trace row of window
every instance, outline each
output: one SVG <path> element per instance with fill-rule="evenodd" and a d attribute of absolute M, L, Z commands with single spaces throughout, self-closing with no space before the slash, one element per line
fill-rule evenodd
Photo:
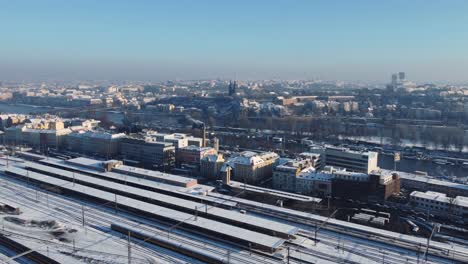
<path fill-rule="evenodd" d="M 415 201 L 416 200 L 427 202 L 438 204 L 447 204 L 444 202 L 434 201 L 434 200 L 417 197 L 414 197 Z"/>
<path fill-rule="evenodd" d="M 418 204 L 422 207 L 428 208 L 429 210 L 429 208 L 439 210 L 446 210 L 446 208 L 444 207 L 435 206 L 422 203 L 420 203 Z"/>

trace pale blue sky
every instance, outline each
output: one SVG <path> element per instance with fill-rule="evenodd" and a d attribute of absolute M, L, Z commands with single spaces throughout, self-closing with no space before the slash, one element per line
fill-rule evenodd
<path fill-rule="evenodd" d="M 409 77 L 416 80 L 451 80 L 455 81 L 468 80 L 468 0 L 391 0 L 385 1 L 365 0 L 237 0 L 233 1 L 213 0 L 122 1 L 114 0 L 14 0 L 0 0 L 0 79 L 134 79 L 157 80 L 174 79 L 231 78 L 236 71 L 239 79 L 292 78 L 306 79 L 314 77 L 329 79 L 386 81 L 393 71 L 406 71 Z"/>

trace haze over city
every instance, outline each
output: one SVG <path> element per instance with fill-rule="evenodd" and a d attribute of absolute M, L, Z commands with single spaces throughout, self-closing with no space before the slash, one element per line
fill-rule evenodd
<path fill-rule="evenodd" d="M 455 82 L 467 80 L 468 60 L 467 1 L 300 1 L 88 1 L 2 1 L 0 11 L 0 31 L 2 35 L 0 46 L 0 78 L 13 80 L 90 79 L 146 80 L 234 78 L 235 74 L 240 79 L 314 79 L 387 82 L 389 72 L 400 70 L 410 72 L 413 80 L 427 82 L 442 81 Z"/>
<path fill-rule="evenodd" d="M 394 0 L 390 1 L 360 0 L 160 0 L 71 0 L 0 1 L 0 263 L 55 264 L 457 264 L 468 264 L 468 0 Z"/>

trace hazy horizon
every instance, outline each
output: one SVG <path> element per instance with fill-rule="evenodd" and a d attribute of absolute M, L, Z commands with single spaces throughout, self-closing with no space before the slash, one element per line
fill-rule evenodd
<path fill-rule="evenodd" d="M 314 79 L 388 82 L 392 72 L 407 71 L 408 79 L 423 82 L 468 82 L 468 31 L 467 1 L 360 1 L 215 1 L 56 1 L 3 1 L 0 11 L 0 24 L 3 40 L 0 44 L 0 80 L 73 79 L 149 80 L 234 78 L 235 73 L 239 79 Z"/>

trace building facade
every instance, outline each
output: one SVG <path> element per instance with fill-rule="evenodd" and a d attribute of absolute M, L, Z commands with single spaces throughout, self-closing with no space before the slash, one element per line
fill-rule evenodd
<path fill-rule="evenodd" d="M 209 155 L 217 155 L 217 151 L 213 148 L 209 147 L 202 147 L 191 145 L 188 146 L 183 148 L 178 149 L 177 156 L 177 163 L 180 164 L 185 164 L 200 165 L 201 160 L 206 156 Z"/>
<path fill-rule="evenodd" d="M 90 155 L 94 155 L 102 157 L 111 158 L 117 156 L 120 152 L 120 140 L 124 138 L 125 134 L 121 133 L 117 134 L 113 134 L 105 132 L 95 131 L 81 131 L 68 134 L 65 138 L 64 143 L 64 148 L 71 151 Z"/>
<path fill-rule="evenodd" d="M 328 166 L 338 167 L 345 168 L 349 171 L 366 173 L 370 173 L 373 171 L 378 169 L 377 163 L 378 159 L 378 152 L 365 152 L 355 151 L 345 148 L 335 148 L 327 147 L 325 150 L 325 164 Z"/>
<path fill-rule="evenodd" d="M 207 155 L 201 159 L 200 170 L 201 176 L 205 178 L 210 179 L 216 180 L 220 179 L 220 172 L 223 165 L 225 161 L 222 155 L 220 154 L 217 155 L 215 154 L 211 155 Z"/>
<path fill-rule="evenodd" d="M 464 218 L 468 217 L 468 197 L 460 196 L 454 197 L 450 197 L 445 194 L 431 191 L 422 192 L 418 191 L 413 191 L 410 195 L 410 204 L 419 210 L 425 212 L 442 217 L 449 218 L 454 216 Z"/>
<path fill-rule="evenodd" d="M 135 164 L 147 168 L 157 169 L 165 171 L 173 167 L 175 163 L 175 147 L 171 143 L 151 141 L 148 141 L 144 139 L 127 137 L 121 140 L 121 154 L 124 159 L 125 163 Z"/>
<path fill-rule="evenodd" d="M 273 167 L 276 161 L 279 157 L 276 153 L 270 152 L 257 153 L 248 151 L 244 151 L 238 156 L 233 158 L 230 162 L 233 169 L 233 179 L 240 182 L 244 182 L 249 184 L 253 184 L 258 183 L 263 180 L 272 177 Z"/>

